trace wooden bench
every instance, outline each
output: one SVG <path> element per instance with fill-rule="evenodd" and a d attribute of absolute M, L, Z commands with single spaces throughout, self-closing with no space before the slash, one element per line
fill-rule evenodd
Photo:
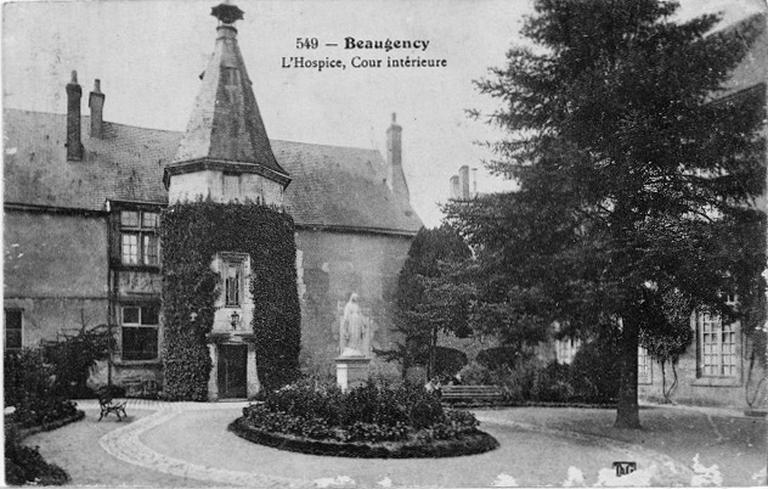
<path fill-rule="evenodd" d="M 445 385 L 441 387 L 441 400 L 446 403 L 499 403 L 504 400 L 504 396 L 500 387 L 495 385 Z"/>
<path fill-rule="evenodd" d="M 110 413 L 114 413 L 118 417 L 118 421 L 122 421 L 123 417 L 127 417 L 125 409 L 127 402 L 126 400 L 116 401 L 109 395 L 100 395 L 99 397 L 100 415 L 98 421 L 101 421 L 102 418 L 109 415 Z"/>

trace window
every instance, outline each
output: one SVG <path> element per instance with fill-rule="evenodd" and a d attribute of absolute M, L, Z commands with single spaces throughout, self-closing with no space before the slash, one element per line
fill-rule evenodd
<path fill-rule="evenodd" d="M 159 305 L 155 304 L 148 305 L 125 305 L 121 306 L 122 360 L 155 360 L 158 356 L 158 336 L 159 314 Z"/>
<path fill-rule="evenodd" d="M 648 384 L 652 383 L 651 368 L 651 361 L 646 348 L 640 346 L 638 349 L 638 383 L 644 384 Z"/>
<path fill-rule="evenodd" d="M 121 237 L 122 249 L 122 262 L 125 264 L 138 264 L 139 255 L 138 248 L 138 234 L 132 233 L 122 233 Z"/>
<path fill-rule="evenodd" d="M 159 222 L 159 214 L 155 212 L 134 210 L 122 210 L 120 214 L 120 237 L 121 263 L 128 265 L 144 265 L 155 266 L 159 265 L 159 240 L 157 234 L 157 229 Z"/>
<path fill-rule="evenodd" d="M 22 310 L 18 309 L 4 309 L 5 344 L 5 351 L 19 351 L 22 347 Z"/>
<path fill-rule="evenodd" d="M 699 375 L 706 377 L 737 377 L 736 332 L 734 323 L 724 325 L 719 315 L 704 312 L 697 314 L 699 351 Z"/>
<path fill-rule="evenodd" d="M 243 267 L 243 262 L 241 261 L 224 260 L 223 274 L 225 291 L 225 306 L 230 307 L 239 307 L 242 303 L 242 289 Z"/>

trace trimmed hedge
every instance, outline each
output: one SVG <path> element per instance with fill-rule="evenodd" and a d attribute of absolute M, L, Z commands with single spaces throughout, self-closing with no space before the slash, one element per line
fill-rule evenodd
<path fill-rule="evenodd" d="M 392 442 L 367 443 L 363 442 L 341 442 L 333 440 L 319 440 L 268 431 L 251 426 L 245 417 L 240 417 L 229 425 L 228 429 L 237 435 L 252 442 L 288 451 L 317 455 L 362 458 L 436 458 L 478 454 L 493 450 L 499 447 L 498 441 L 487 433 L 477 430 L 460 438 L 447 440 Z"/>
<path fill-rule="evenodd" d="M 326 384 L 309 380 L 304 380 L 268 394 L 263 402 L 243 409 L 243 417 L 231 425 L 232 430 L 251 441 L 307 453 L 362 457 L 377 457 L 448 456 L 486 451 L 498 446 L 493 438 L 477 430 L 478 422 L 472 414 L 466 411 L 444 409 L 436 395 L 425 391 L 422 386 L 410 384 L 391 385 L 372 381 L 343 394 L 335 384 Z"/>
<path fill-rule="evenodd" d="M 255 335 L 258 375 L 263 387 L 272 390 L 292 381 L 299 376 L 300 314 L 296 283 L 294 225 L 291 216 L 269 207 L 253 203 L 220 204 L 209 201 L 171 205 L 162 213 L 163 315 L 165 330 L 163 348 L 164 376 L 164 398 L 172 400 L 206 400 L 208 379 L 212 367 L 207 344 L 207 334 L 212 330 L 219 277 L 210 268 L 214 255 L 219 252 L 249 253 L 251 264 L 251 282 L 249 287 L 253 296 L 254 308 L 252 327 Z"/>

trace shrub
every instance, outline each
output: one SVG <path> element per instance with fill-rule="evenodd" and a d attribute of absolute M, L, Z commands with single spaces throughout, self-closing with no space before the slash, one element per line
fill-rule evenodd
<path fill-rule="evenodd" d="M 492 383 L 493 376 L 489 369 L 476 361 L 472 361 L 460 370 L 458 374 L 460 377 L 463 383 L 473 385 L 484 385 Z"/>
<path fill-rule="evenodd" d="M 534 379 L 530 395 L 532 400 L 548 402 L 568 402 L 574 399 L 575 391 L 571 381 L 570 369 L 568 365 L 559 364 L 558 362 L 553 361 L 543 369 L 538 371 Z"/>
<path fill-rule="evenodd" d="M 543 368 L 542 362 L 534 357 L 526 360 L 522 360 L 513 366 L 502 366 L 491 372 L 491 383 L 502 387 L 507 401 L 518 403 L 524 402 L 532 399 L 532 394 L 537 377 Z"/>
<path fill-rule="evenodd" d="M 618 380 L 620 369 L 620 346 L 617 340 L 608 338 L 598 337 L 598 338 L 582 346 L 576 354 L 570 368 L 573 386 L 578 395 L 578 399 L 583 402 L 602 403 L 610 403 L 616 401 L 618 394 Z"/>
<path fill-rule="evenodd" d="M 43 361 L 43 357 L 39 349 L 26 348 L 18 352 L 4 352 L 4 398 L 6 406 L 16 406 L 26 397 L 32 395 L 39 397 L 47 396 L 50 392 L 54 377 L 54 369 Z"/>
<path fill-rule="evenodd" d="M 434 376 L 443 377 L 454 377 L 468 362 L 467 355 L 463 352 L 457 349 L 440 346 L 435 346 L 435 357 Z M 426 366 L 428 363 L 428 359 L 429 353 L 426 349 L 417 359 L 415 363 Z"/>
<path fill-rule="evenodd" d="M 4 432 L 5 436 L 5 452 L 4 456 L 5 462 L 5 479 L 7 484 L 14 485 L 23 485 L 29 483 L 39 485 L 61 485 L 70 481 L 69 476 L 63 469 L 53 464 L 47 463 L 40 454 L 37 447 L 27 447 L 20 443 L 15 429 L 12 424 L 6 423 Z"/>
<path fill-rule="evenodd" d="M 13 415 L 13 421 L 24 427 L 35 426 L 76 415 L 76 404 L 66 399 L 54 390 L 55 372 L 54 367 L 45 363 L 41 352 L 36 349 L 25 349 L 17 353 L 6 352 L 4 359 L 4 375 L 5 405 L 13 405 L 16 409 Z"/>
<path fill-rule="evenodd" d="M 89 398 L 94 397 L 94 393 L 86 384 L 92 370 L 97 364 L 97 360 L 107 359 L 114 341 L 105 325 L 100 325 L 90 329 L 82 328 L 76 335 L 67 337 L 60 341 L 49 343 L 43 349 L 44 357 L 47 362 L 54 366 L 55 378 L 53 389 L 56 394 L 70 398 Z"/>
<path fill-rule="evenodd" d="M 476 361 L 490 370 L 495 370 L 506 367 L 514 368 L 521 356 L 518 348 L 510 346 L 501 346 L 480 351 L 476 357 Z"/>
<path fill-rule="evenodd" d="M 342 393 L 336 385 L 323 384 L 312 380 L 303 380 L 267 394 L 264 404 L 250 406 L 244 409 L 244 415 L 250 425 L 263 430 L 321 440 L 382 442 L 387 441 L 401 441 L 416 438 L 431 440 L 453 439 L 476 430 L 478 424 L 472 413 L 444 410 L 437 396 L 424 390 L 422 386 L 405 383 L 393 385 L 371 381 L 346 393 Z"/>

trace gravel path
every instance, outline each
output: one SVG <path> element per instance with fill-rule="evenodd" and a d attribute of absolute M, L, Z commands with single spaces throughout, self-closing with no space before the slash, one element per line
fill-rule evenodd
<path fill-rule="evenodd" d="M 501 448 L 481 455 L 436 459 L 387 460 L 326 457 L 286 452 L 250 443 L 225 430 L 228 423 L 238 416 L 244 403 L 163 403 L 148 401 L 131 401 L 127 410 L 132 419 L 120 424 L 112 417 L 97 424 L 98 411 L 94 402 L 83 401 L 79 406 L 86 411 L 86 419 L 51 432 L 36 434 L 25 441 L 31 445 L 39 445 L 45 458 L 65 468 L 78 485 L 204 486 L 313 487 L 474 487 L 494 485 L 553 485 L 613 483 L 611 463 L 617 460 L 636 461 L 639 469 L 633 485 L 688 485 L 696 481 L 729 485 L 756 485 L 764 482 L 751 479 L 765 464 L 765 421 L 731 418 L 690 410 L 659 408 L 641 411 L 645 430 L 612 430 L 613 410 L 546 408 L 518 408 L 476 411 L 481 427 L 499 440 Z M 720 465 L 716 473 L 701 470 L 711 468 L 714 459 Z M 698 467 L 691 459 L 698 454 Z"/>

